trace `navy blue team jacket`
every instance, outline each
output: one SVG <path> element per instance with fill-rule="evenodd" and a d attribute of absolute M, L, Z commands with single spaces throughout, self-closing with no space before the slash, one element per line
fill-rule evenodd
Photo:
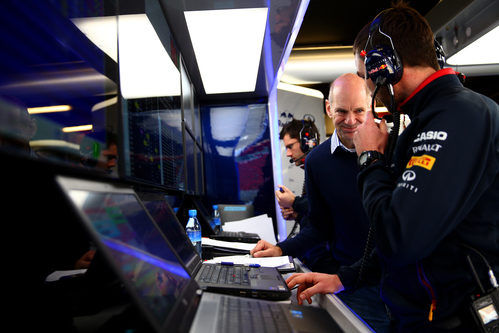
<path fill-rule="evenodd" d="M 398 322 L 400 332 L 426 331 L 444 324 L 452 323 L 457 317 L 465 320 L 469 313 L 470 296 L 479 291 L 466 258 L 469 255 L 485 288 L 490 288 L 485 262 L 469 246 L 482 253 L 497 275 L 499 271 L 499 106 L 490 99 L 464 87 L 451 69 L 443 69 L 430 76 L 399 108 L 411 117 L 411 123 L 399 137 L 394 156 L 395 165 L 390 169 L 379 160 L 359 174 L 359 183 L 367 213 L 375 227 L 377 254 L 383 272 L 381 280 L 381 296 Z M 344 285 L 352 288 L 357 278 L 355 270 L 346 269 L 339 274 Z"/>

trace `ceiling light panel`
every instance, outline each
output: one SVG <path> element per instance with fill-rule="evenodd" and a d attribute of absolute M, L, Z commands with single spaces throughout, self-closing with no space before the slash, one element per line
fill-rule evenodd
<path fill-rule="evenodd" d="M 141 98 L 163 96 L 180 96 L 180 73 L 173 63 L 169 55 L 160 40 L 151 23 L 145 14 L 135 14 L 131 15 L 121 15 L 118 22 L 119 40 L 118 45 L 121 89 L 123 97 L 128 99 L 135 98 Z"/>
<path fill-rule="evenodd" d="M 447 60 L 447 64 L 453 66 L 488 64 L 495 64 L 499 63 L 499 26 L 498 26 L 458 52 Z"/>
<path fill-rule="evenodd" d="M 246 8 L 242 9 L 207 10 L 203 11 L 188 11 L 184 12 L 195 54 L 206 94 L 249 92 L 253 92 L 255 89 L 268 13 L 268 8 Z"/>

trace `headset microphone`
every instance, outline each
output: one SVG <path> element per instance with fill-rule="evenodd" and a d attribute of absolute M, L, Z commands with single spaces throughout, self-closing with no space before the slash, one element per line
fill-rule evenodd
<path fill-rule="evenodd" d="M 300 161 L 300 165 L 304 164 L 305 160 L 305 156 L 308 154 L 304 154 L 299 157 L 295 159 L 293 158 L 291 158 L 289 162 L 292 163 L 297 163 L 295 162 Z"/>

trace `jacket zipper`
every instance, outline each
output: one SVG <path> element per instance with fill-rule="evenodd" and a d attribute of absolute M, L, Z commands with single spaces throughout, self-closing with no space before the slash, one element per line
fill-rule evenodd
<path fill-rule="evenodd" d="M 430 309 L 428 317 L 428 320 L 431 322 L 433 319 L 433 313 L 436 309 L 437 300 L 436 299 L 435 293 L 430 283 L 426 277 L 423 270 L 421 262 L 417 264 L 419 279 L 420 281 L 423 285 L 431 297 L 431 302 Z"/>

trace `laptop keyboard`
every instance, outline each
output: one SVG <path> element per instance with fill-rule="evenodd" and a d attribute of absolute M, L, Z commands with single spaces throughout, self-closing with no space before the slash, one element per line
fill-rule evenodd
<path fill-rule="evenodd" d="M 260 301 L 251 299 L 227 297 L 223 296 L 221 301 L 220 308 L 221 309 L 217 325 L 217 332 L 236 332 L 240 333 L 251 332 L 290 332 L 291 328 L 287 320 L 283 310 L 278 303 Z"/>
<path fill-rule="evenodd" d="M 217 234 L 217 235 L 221 236 L 230 237 L 237 237 L 244 236 L 244 234 L 239 233 L 241 232 L 231 231 L 222 231 Z"/>
<path fill-rule="evenodd" d="M 218 283 L 240 285 L 250 285 L 249 277 L 250 269 L 249 267 L 241 266 L 235 266 L 213 265 L 205 264 L 201 266 L 200 281 L 207 283 Z"/>

